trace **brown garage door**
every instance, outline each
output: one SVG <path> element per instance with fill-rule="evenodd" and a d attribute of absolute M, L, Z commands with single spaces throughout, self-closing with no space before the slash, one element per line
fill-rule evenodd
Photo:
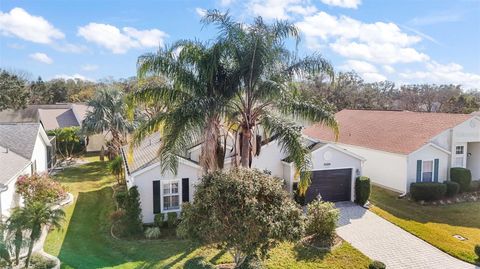
<path fill-rule="evenodd" d="M 313 200 L 320 194 L 323 200 L 328 201 L 334 202 L 341 201 L 346 201 L 350 200 L 351 194 L 351 183 L 352 169 L 337 169 L 335 170 L 329 170 L 313 171 L 311 184 L 307 190 L 306 195 L 306 202 L 308 203 Z"/>

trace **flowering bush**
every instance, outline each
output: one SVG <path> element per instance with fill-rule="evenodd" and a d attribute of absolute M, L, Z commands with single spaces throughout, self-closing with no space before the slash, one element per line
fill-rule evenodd
<path fill-rule="evenodd" d="M 59 182 L 55 181 L 45 174 L 34 174 L 30 176 L 24 175 L 19 177 L 16 184 L 16 192 L 24 198 L 26 203 L 34 202 L 49 203 L 53 203 L 58 201 L 66 197 L 66 191 Z"/>

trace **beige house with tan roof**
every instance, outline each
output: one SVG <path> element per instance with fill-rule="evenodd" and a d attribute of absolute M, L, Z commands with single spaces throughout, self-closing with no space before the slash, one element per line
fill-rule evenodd
<path fill-rule="evenodd" d="M 304 134 L 314 140 L 321 142 L 333 142 L 340 147 L 362 156 L 366 159 L 363 169 L 363 174 L 370 177 L 373 183 L 404 193 L 408 191 L 411 183 L 416 182 L 442 182 L 449 179 L 449 168 L 454 167 L 463 167 L 471 170 L 473 179 L 476 180 L 480 179 L 480 115 L 470 114 L 425 113 L 421 112 L 397 111 L 350 110 L 342 110 L 335 115 L 340 127 L 340 136 L 336 142 L 331 131 L 319 125 L 310 126 L 304 130 Z"/>

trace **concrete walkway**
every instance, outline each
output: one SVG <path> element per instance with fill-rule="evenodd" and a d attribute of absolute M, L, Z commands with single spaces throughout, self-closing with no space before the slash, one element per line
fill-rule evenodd
<path fill-rule="evenodd" d="M 480 269 L 480 267 L 461 261 L 445 253 L 431 245 L 371 212 L 363 208 L 352 203 L 336 203 L 341 212 L 341 216 L 337 232 L 341 237 L 370 258 L 384 262 L 388 269 L 409 269 L 413 268 L 432 269 Z"/>

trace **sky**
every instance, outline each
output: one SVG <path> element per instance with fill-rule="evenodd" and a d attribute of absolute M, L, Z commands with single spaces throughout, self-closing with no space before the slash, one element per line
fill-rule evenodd
<path fill-rule="evenodd" d="M 201 25 L 200 20 L 206 9 L 228 10 L 236 20 L 248 23 L 258 15 L 270 22 L 279 19 L 295 23 L 302 33 L 302 40 L 298 47 L 298 53 L 304 56 L 317 53 L 330 60 L 337 71 L 355 71 L 368 82 L 390 80 L 400 84 L 414 83 L 461 84 L 465 89 L 480 88 L 480 0 L 265 0 L 165 0 L 161 1 L 145 0 L 128 1 L 124 0 L 0 0 L 0 68 L 28 73 L 34 79 L 40 75 L 43 79 L 62 78 L 80 78 L 95 81 L 106 79 L 128 78 L 136 75 L 136 60 L 141 54 L 155 52 L 159 46 L 165 46 L 181 39 L 212 40 L 217 33 L 214 27 Z"/>

